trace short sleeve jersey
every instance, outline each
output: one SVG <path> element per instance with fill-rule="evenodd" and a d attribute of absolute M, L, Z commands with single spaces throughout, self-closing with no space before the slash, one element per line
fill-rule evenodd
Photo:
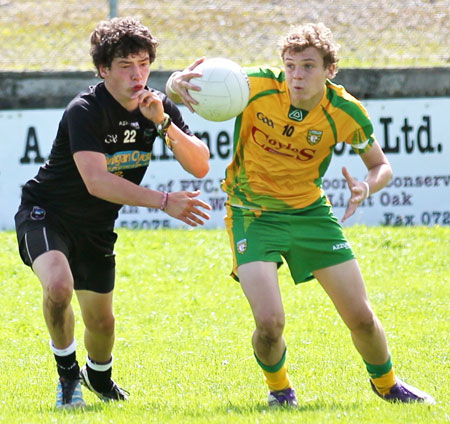
<path fill-rule="evenodd" d="M 139 185 L 151 160 L 152 147 L 157 136 L 156 128 L 153 122 L 145 118 L 138 109 L 130 112 L 121 106 L 106 89 L 104 83 L 101 82 L 74 98 L 64 112 L 48 160 L 39 170 L 37 175 L 23 186 L 22 202 L 35 204 L 53 211 L 69 222 L 78 223 L 86 227 L 112 226 L 122 205 L 106 201 L 89 194 L 73 159 L 73 153 L 80 151 L 94 151 L 105 155 L 108 171 Z M 153 90 L 162 99 L 165 112 L 171 116 L 173 122 L 188 135 L 193 135 L 184 121 L 177 106 L 161 92 Z"/>
<path fill-rule="evenodd" d="M 284 71 L 279 68 L 246 68 L 250 83 L 251 90 L 249 104 L 235 122 L 233 160 L 227 168 L 222 187 L 227 194 L 231 205 L 254 209 L 274 211 L 285 211 L 303 208 L 313 203 L 322 195 L 322 178 L 328 167 L 336 144 L 343 142 L 350 144 L 355 152 L 360 154 L 369 150 L 374 142 L 373 128 L 367 112 L 360 102 L 348 93 L 343 87 L 327 81 L 321 102 L 306 114 L 301 109 L 297 109 L 291 105 Z"/>

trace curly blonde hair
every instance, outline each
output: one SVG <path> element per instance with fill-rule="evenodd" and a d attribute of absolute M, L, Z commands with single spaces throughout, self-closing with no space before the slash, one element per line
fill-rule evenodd
<path fill-rule="evenodd" d="M 142 51 L 149 52 L 150 64 L 156 59 L 156 48 L 159 43 L 151 34 L 148 28 L 142 24 L 137 19 L 126 17 L 122 18 L 113 18 L 108 21 L 101 21 L 93 31 L 90 38 L 91 44 L 90 52 L 95 66 L 98 72 L 100 66 L 110 67 L 114 58 L 119 57 L 126 57 L 131 54 L 136 54 Z"/>
<path fill-rule="evenodd" d="M 282 37 L 280 39 L 278 45 L 281 57 L 284 61 L 284 57 L 287 51 L 300 52 L 309 47 L 313 47 L 317 49 L 321 52 L 323 59 L 325 68 L 334 64 L 336 67 L 336 72 L 337 74 L 338 53 L 340 46 L 334 40 L 331 30 L 322 23 L 308 23 L 303 25 L 291 27 L 290 31 Z"/>

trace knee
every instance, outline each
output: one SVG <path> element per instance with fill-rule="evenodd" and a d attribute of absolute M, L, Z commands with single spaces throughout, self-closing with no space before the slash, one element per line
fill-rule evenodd
<path fill-rule="evenodd" d="M 256 319 L 257 331 L 258 337 L 267 343 L 273 343 L 278 341 L 282 336 L 285 324 L 284 315 L 274 314 L 269 314 L 260 317 Z"/>
<path fill-rule="evenodd" d="M 70 303 L 72 298 L 73 288 L 73 279 L 66 277 L 59 277 L 55 276 L 50 279 L 45 285 L 44 290 L 44 299 L 50 303 L 53 308 L 59 309 L 63 309 L 67 307 Z"/>
<path fill-rule="evenodd" d="M 94 333 L 99 333 L 105 335 L 113 335 L 115 328 L 115 319 L 113 314 L 109 314 L 107 315 L 97 316 L 90 319 L 86 320 L 85 325 L 88 330 Z"/>
<path fill-rule="evenodd" d="M 350 330 L 355 333 L 366 334 L 371 334 L 375 332 L 377 327 L 377 320 L 374 314 L 370 310 L 370 312 L 360 315 L 354 318 L 350 326 Z"/>

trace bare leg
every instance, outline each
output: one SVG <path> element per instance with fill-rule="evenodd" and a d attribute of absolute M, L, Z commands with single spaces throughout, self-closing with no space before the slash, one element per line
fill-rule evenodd
<path fill-rule="evenodd" d="M 50 336 L 54 346 L 59 349 L 63 349 L 69 346 L 73 342 L 74 336 L 74 316 L 71 302 L 73 290 L 73 279 L 67 259 L 63 253 L 58 251 L 49 251 L 39 256 L 33 263 L 33 269 L 37 276 L 41 282 L 43 289 L 43 313 Z"/>
<path fill-rule="evenodd" d="M 314 275 L 320 283 L 333 302 L 338 312 L 350 330 L 352 339 L 356 348 L 366 362 L 376 365 L 380 365 L 386 363 L 389 357 L 387 342 L 384 330 L 380 322 L 374 313 L 368 300 L 362 276 L 356 260 L 351 260 L 340 264 L 315 271 Z"/>
<path fill-rule="evenodd" d="M 115 338 L 115 324 L 112 305 L 113 293 L 112 291 L 106 294 L 103 294 L 85 290 L 77 290 L 76 292 L 80 305 L 85 326 L 84 342 L 90 358 L 94 361 L 104 363 L 110 360 Z"/>
<path fill-rule="evenodd" d="M 264 364 L 270 366 L 279 362 L 286 348 L 286 344 L 283 335 L 285 320 L 284 312 L 278 282 L 276 263 L 270 262 L 254 262 L 242 265 L 238 268 L 239 278 L 244 292 L 249 302 L 254 316 L 256 327 L 252 340 L 254 351 L 260 361 Z"/>

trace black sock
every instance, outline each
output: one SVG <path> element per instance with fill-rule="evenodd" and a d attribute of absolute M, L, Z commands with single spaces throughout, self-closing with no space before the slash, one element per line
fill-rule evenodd
<path fill-rule="evenodd" d="M 78 363 L 76 359 L 76 353 L 74 352 L 66 356 L 59 356 L 55 354 L 54 355 L 57 365 L 57 370 L 59 376 L 64 378 L 74 380 L 79 378 L 79 367 Z"/>
<path fill-rule="evenodd" d="M 112 388 L 112 382 L 111 378 L 112 372 L 112 367 L 105 371 L 98 371 L 94 370 L 87 365 L 86 366 L 89 380 L 94 389 L 99 392 L 109 392 Z"/>

